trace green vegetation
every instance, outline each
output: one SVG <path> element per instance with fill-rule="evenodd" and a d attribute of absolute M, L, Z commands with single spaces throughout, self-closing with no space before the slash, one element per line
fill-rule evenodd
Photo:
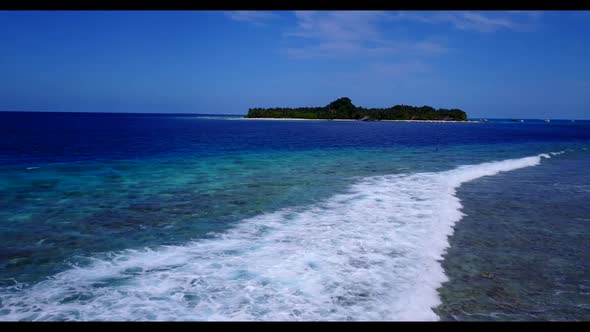
<path fill-rule="evenodd" d="M 455 121 L 466 121 L 467 117 L 466 113 L 459 109 L 435 109 L 429 106 L 415 107 L 416 106 L 398 105 L 385 109 L 356 107 L 349 98 L 344 97 L 336 100 L 324 107 L 282 108 L 251 108 L 245 118 L 291 118 L 314 119 L 345 119 L 368 120 L 432 120 Z"/>

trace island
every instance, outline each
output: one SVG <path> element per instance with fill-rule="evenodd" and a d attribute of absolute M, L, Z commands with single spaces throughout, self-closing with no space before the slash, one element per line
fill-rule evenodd
<path fill-rule="evenodd" d="M 378 121 L 382 120 L 403 121 L 467 121 L 467 114 L 463 111 L 459 109 L 435 109 L 429 106 L 423 106 L 419 107 L 404 105 L 398 105 L 388 108 L 365 108 L 355 106 L 350 99 L 346 97 L 342 97 L 323 107 L 278 108 L 250 108 L 245 118 L 253 119 L 258 118 L 262 118 L 277 119 L 281 118 L 292 119 L 322 119 L 329 120 L 342 119 L 368 121 Z"/>

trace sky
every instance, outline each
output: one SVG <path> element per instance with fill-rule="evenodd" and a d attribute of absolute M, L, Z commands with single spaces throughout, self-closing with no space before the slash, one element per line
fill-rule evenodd
<path fill-rule="evenodd" d="M 252 107 L 290 107 L 323 106 L 340 97 L 349 97 L 355 105 L 366 107 L 390 107 L 397 104 L 463 109 L 472 118 L 513 118 L 590 119 L 590 11 L 191 11 L 0 11 L 0 111 L 130 112 L 159 113 L 244 114 Z"/>

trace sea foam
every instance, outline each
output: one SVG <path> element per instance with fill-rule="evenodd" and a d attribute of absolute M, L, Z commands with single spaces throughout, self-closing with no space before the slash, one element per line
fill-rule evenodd
<path fill-rule="evenodd" d="M 347 193 L 334 196 L 323 202 L 303 208 L 286 209 L 244 220 L 235 227 L 210 239 L 200 240 L 176 246 L 166 246 L 153 250 L 129 250 L 109 254 L 108 258 L 95 258 L 88 266 L 72 268 L 31 286 L 20 285 L 0 290 L 0 320 L 329 320 L 438 320 L 433 310 L 440 302 L 437 290 L 447 278 L 440 264 L 448 244 L 448 236 L 453 233 L 453 225 L 462 218 L 461 204 L 454 191 L 463 183 L 486 176 L 539 164 L 542 158 L 551 158 L 547 153 L 535 156 L 459 167 L 450 171 L 369 177 L 354 184 Z"/>

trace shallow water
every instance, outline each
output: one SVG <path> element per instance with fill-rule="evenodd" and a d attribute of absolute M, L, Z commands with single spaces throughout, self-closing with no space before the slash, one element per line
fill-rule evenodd
<path fill-rule="evenodd" d="M 440 290 L 444 304 L 437 310 L 445 320 L 590 320 L 590 227 L 590 206 L 581 202 L 590 202 L 590 182 L 581 180 L 579 172 L 588 166 L 590 154 L 582 152 L 570 152 L 553 158 L 535 167 L 475 180 L 462 186 L 458 191 L 458 196 L 462 199 L 466 216 L 462 219 L 450 241 L 451 246 L 442 265 L 452 279 Z"/>
<path fill-rule="evenodd" d="M 0 320 L 290 320 L 587 319 L 588 233 L 585 187 L 588 182 L 590 125 L 583 123 L 500 123 L 474 124 L 271 121 L 234 121 L 165 115 L 2 114 L 0 156 L 0 239 L 4 244 L 0 250 Z M 520 266 L 550 222 L 563 222 L 576 219 L 572 229 L 560 228 L 553 246 L 571 254 L 551 249 L 535 259 L 557 264 L 529 265 L 527 270 L 507 266 Z M 544 302 L 517 302 L 536 316 L 509 312 L 506 299 L 544 288 L 560 296 Z M 506 242 L 505 234 L 518 234 L 510 247 L 486 248 L 494 241 Z M 528 272 L 552 277 L 521 279 Z M 548 210 L 542 207 L 566 204 L 569 208 Z M 454 231 L 446 261 L 440 263 Z M 542 269 L 566 271 L 554 276 Z M 517 209 L 507 203 L 490 205 L 490 201 L 519 204 Z"/>

